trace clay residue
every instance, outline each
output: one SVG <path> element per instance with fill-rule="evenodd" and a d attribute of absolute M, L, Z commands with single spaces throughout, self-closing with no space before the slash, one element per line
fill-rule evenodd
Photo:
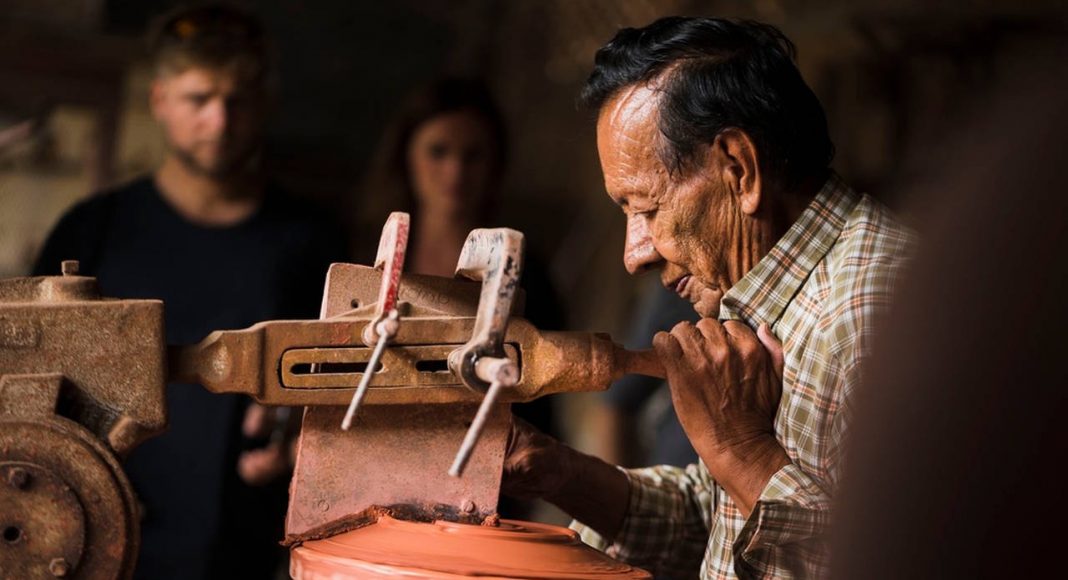
<path fill-rule="evenodd" d="M 484 517 L 480 514 L 466 514 L 455 506 L 443 504 L 429 504 L 425 505 L 409 504 L 396 504 L 389 506 L 372 506 L 362 511 L 317 527 L 300 534 L 287 534 L 281 543 L 283 546 L 290 547 L 307 541 L 318 540 L 355 530 L 376 523 L 381 517 L 388 517 L 397 520 L 426 523 L 441 521 L 488 526 L 499 526 L 500 517 L 496 512 Z"/>

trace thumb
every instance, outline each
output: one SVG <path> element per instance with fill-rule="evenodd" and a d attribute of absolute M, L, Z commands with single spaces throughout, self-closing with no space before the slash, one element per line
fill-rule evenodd
<path fill-rule="evenodd" d="M 772 332 L 767 324 L 762 322 L 758 328 L 757 335 L 759 339 L 771 356 L 773 367 L 780 380 L 783 378 L 784 358 L 782 344 L 779 340 Z"/>

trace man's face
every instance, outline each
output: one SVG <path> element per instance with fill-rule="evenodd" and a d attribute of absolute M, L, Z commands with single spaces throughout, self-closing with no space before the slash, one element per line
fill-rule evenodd
<path fill-rule="evenodd" d="M 706 161 L 706 166 L 672 177 L 656 153 L 659 136 L 657 124 L 657 95 L 654 89 L 643 85 L 625 89 L 602 108 L 597 125 L 598 149 L 608 194 L 623 210 L 627 219 L 624 265 L 632 275 L 659 267 L 662 284 L 691 302 L 702 317 L 717 317 L 722 294 L 736 281 L 729 276 L 732 251 L 741 250 L 745 219 L 714 161 Z"/>
<path fill-rule="evenodd" d="M 151 98 L 153 114 L 163 129 L 169 150 L 191 170 L 212 177 L 226 177 L 244 168 L 257 151 L 260 144 L 264 104 L 264 97 L 262 89 L 239 82 L 230 71 L 193 67 L 181 72 L 160 76 L 153 84 Z"/>

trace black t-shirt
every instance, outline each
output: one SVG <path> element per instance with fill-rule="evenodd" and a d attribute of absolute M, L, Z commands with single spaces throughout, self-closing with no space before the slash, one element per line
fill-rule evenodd
<path fill-rule="evenodd" d="M 46 242 L 34 269 L 34 275 L 58 275 L 61 260 L 78 259 L 82 275 L 97 276 L 102 296 L 163 299 L 165 306 L 166 337 L 169 344 L 194 343 L 216 329 L 239 329 L 269 319 L 317 318 L 326 273 L 330 262 L 346 261 L 345 241 L 340 229 L 308 206 L 271 189 L 258 210 L 240 224 L 223 227 L 207 227 L 188 222 L 166 202 L 152 180 L 146 177 L 79 203 L 60 220 Z M 237 455 L 251 444 L 242 438 L 240 426 L 248 401 L 240 396 L 211 394 L 198 385 L 168 385 L 168 430 L 134 450 L 124 467 L 145 510 L 136 578 L 269 578 L 278 562 L 286 496 L 285 482 L 258 488 L 243 485 L 236 473 Z"/>

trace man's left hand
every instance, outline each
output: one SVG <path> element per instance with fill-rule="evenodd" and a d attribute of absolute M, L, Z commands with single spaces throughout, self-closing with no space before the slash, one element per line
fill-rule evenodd
<path fill-rule="evenodd" d="M 265 485 L 287 474 L 293 468 L 294 444 L 284 438 L 271 438 L 276 440 L 270 441 L 266 447 L 247 450 L 240 454 L 237 466 L 238 474 L 245 483 L 252 486 L 260 486 Z M 258 438 L 270 437 L 275 429 L 283 427 L 277 424 L 276 408 L 269 408 L 251 402 L 243 421 L 242 430 L 245 437 Z"/>
<path fill-rule="evenodd" d="M 654 346 L 665 366 L 675 408 L 682 426 L 713 477 L 723 487 L 746 515 L 751 511 L 771 476 L 790 461 L 774 435 L 773 424 L 781 393 L 781 347 L 767 329 L 762 329 L 759 337 L 746 324 L 736 321 L 721 322 L 706 318 L 695 324 L 687 322 L 678 323 L 669 333 L 659 332 L 654 339 Z"/>

